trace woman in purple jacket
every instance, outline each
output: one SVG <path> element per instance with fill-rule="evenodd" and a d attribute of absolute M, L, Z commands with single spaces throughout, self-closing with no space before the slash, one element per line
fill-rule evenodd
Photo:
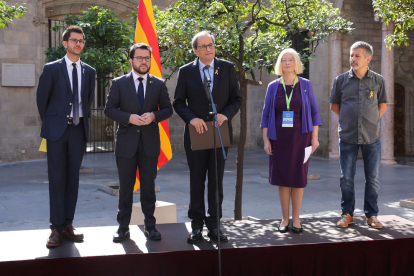
<path fill-rule="evenodd" d="M 262 114 L 261 126 L 263 130 L 264 150 L 269 155 L 269 183 L 278 186 L 279 196 L 283 218 L 278 228 L 279 232 L 284 233 L 288 231 L 289 223 L 289 217 L 290 197 L 292 201 L 292 231 L 297 234 L 303 231 L 299 217 L 301 204 L 303 196 L 303 188 L 307 186 L 308 162 L 304 163 L 305 147 L 312 146 L 313 153 L 319 145 L 318 138 L 318 129 L 321 124 L 318 107 L 310 80 L 296 76 L 304 71 L 298 54 L 295 50 L 290 48 L 282 51 L 277 60 L 274 72 L 282 77 L 269 84 Z"/>

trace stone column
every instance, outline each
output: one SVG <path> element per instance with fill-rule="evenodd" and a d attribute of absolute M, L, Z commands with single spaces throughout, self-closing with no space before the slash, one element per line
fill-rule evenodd
<path fill-rule="evenodd" d="M 331 60 L 330 87 L 331 88 L 336 77 L 342 73 L 342 34 L 337 31 L 331 39 L 331 48 L 330 46 L 331 51 L 330 55 Z M 329 154 L 329 159 L 339 159 L 339 138 L 338 134 L 339 116 L 331 110 L 330 125 L 330 148 L 331 150 Z"/>
<path fill-rule="evenodd" d="M 381 119 L 381 165 L 395 165 L 397 164 L 394 159 L 394 111 L 395 107 L 394 98 L 394 49 L 389 50 L 386 46 L 384 41 L 386 36 L 394 32 L 394 23 L 390 22 L 388 26 L 382 21 L 382 41 L 381 64 L 381 74 L 385 79 L 385 86 L 389 101 L 387 104 L 387 110 L 384 114 Z"/>

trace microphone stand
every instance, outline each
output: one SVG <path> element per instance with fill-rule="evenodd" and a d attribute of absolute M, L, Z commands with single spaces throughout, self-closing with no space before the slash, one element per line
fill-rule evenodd
<path fill-rule="evenodd" d="M 216 128 L 213 124 L 213 138 L 215 165 L 216 192 L 216 202 L 217 224 L 217 244 L 218 248 L 219 276 L 221 276 L 221 252 L 220 231 L 220 216 L 219 209 L 220 211 L 219 194 L 218 180 L 217 165 L 217 160 L 216 137 Z M 211 77 L 206 77 L 207 85 L 210 96 L 212 108 L 212 112 L 209 113 L 214 115 L 214 116 L 217 127 L 219 137 L 223 154 L 223 159 L 226 160 L 227 158 L 224 148 L 221 134 L 218 121 L 217 115 L 217 111 L 216 106 L 214 102 L 211 87 Z M 209 76 L 208 70 L 204 70 L 204 73 Z"/>

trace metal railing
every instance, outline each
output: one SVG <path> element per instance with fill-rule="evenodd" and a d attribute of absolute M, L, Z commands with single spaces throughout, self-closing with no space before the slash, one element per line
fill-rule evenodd
<path fill-rule="evenodd" d="M 103 107 L 96 109 L 90 109 L 89 126 L 89 140 L 87 144 L 86 153 L 92 153 L 113 152 L 115 149 L 115 132 L 117 128 L 116 122 L 110 119 L 105 116 Z"/>
<path fill-rule="evenodd" d="M 60 29 L 57 31 L 52 31 L 51 28 L 57 25 L 59 25 L 63 23 L 65 21 L 55 20 L 48 20 L 49 22 L 49 48 L 53 48 L 62 45 L 62 35 L 64 30 Z"/>

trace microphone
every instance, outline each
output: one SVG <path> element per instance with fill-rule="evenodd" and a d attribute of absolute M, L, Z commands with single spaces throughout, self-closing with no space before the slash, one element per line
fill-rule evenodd
<path fill-rule="evenodd" d="M 211 83 L 212 82 L 209 72 L 208 68 L 204 68 L 203 70 L 207 83 Z"/>

